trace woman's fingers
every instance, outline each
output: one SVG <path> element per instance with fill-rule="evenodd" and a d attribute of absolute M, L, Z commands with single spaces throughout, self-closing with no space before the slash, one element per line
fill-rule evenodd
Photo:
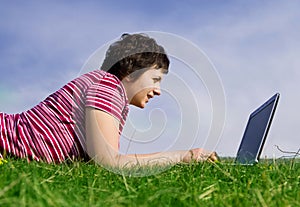
<path fill-rule="evenodd" d="M 192 159 L 196 160 L 197 161 L 204 161 L 208 160 L 209 161 L 216 162 L 220 159 L 219 158 L 216 152 L 211 152 L 204 150 L 200 148 L 196 148 L 191 150 L 192 154 Z"/>
<path fill-rule="evenodd" d="M 219 158 L 216 152 L 212 152 L 208 158 L 208 161 L 217 162 L 219 161 Z"/>

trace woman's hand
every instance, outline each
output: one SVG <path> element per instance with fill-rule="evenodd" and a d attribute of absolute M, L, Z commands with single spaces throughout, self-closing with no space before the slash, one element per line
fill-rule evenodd
<path fill-rule="evenodd" d="M 217 162 L 219 160 L 218 156 L 216 152 L 210 152 L 200 148 L 197 148 L 189 150 L 189 153 L 186 154 L 183 159 L 184 162 L 190 162 L 194 160 L 198 162 L 203 161 Z"/>

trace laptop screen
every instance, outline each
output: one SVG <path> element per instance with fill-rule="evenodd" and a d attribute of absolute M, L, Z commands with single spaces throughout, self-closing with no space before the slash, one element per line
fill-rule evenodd
<path fill-rule="evenodd" d="M 237 155 L 236 162 L 243 164 L 252 164 L 258 161 L 263 146 L 273 117 L 278 100 L 280 94 L 276 94 L 250 115 L 239 149 Z"/>

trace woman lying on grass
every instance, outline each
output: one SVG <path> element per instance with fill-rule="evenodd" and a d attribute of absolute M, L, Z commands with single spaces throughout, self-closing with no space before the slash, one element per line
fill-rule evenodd
<path fill-rule="evenodd" d="M 119 150 L 119 140 L 128 112 L 129 103 L 143 109 L 150 99 L 161 94 L 160 83 L 164 75 L 168 72 L 169 60 L 162 46 L 158 45 L 154 39 L 142 34 L 124 34 L 119 41 L 112 44 L 106 52 L 106 56 L 101 69 L 90 72 L 81 76 L 70 82 L 30 110 L 17 114 L 0 113 L 0 159 L 5 154 L 15 157 L 51 163 L 60 163 L 68 160 L 81 159 L 88 160 L 92 158 L 98 163 L 106 166 L 117 167 L 140 165 L 146 166 L 154 164 L 163 165 L 173 163 L 209 160 L 214 161 L 218 158 L 215 153 L 206 152 L 200 148 L 183 151 L 177 151 L 148 154 L 120 155 Z"/>

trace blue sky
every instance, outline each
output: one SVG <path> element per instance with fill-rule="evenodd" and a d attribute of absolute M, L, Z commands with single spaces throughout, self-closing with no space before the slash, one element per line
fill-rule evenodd
<path fill-rule="evenodd" d="M 99 48 L 108 42 L 118 38 L 123 32 L 157 31 L 170 33 L 178 35 L 192 42 L 204 51 L 214 65 L 222 81 L 226 96 L 226 120 L 224 130 L 219 144 L 216 149 L 221 155 L 234 155 L 239 144 L 249 113 L 277 91 L 281 93 L 281 101 L 264 150 L 263 155 L 269 157 L 282 155 L 273 145 L 277 145 L 286 150 L 297 151 L 300 145 L 299 118 L 300 113 L 296 108 L 300 105 L 299 84 L 300 72 L 299 68 L 300 64 L 299 56 L 300 52 L 300 15 L 298 11 L 300 7 L 300 2 L 291 0 L 217 1 L 202 0 L 198 1 L 168 1 L 99 1 L 64 1 L 1 1 L 0 5 L 0 111 L 15 113 L 28 109 L 78 75 L 88 58 Z M 200 110 L 204 114 L 206 104 Z M 172 66 L 176 67 L 176 61 Z M 156 150 L 153 144 L 152 150 Z"/>

